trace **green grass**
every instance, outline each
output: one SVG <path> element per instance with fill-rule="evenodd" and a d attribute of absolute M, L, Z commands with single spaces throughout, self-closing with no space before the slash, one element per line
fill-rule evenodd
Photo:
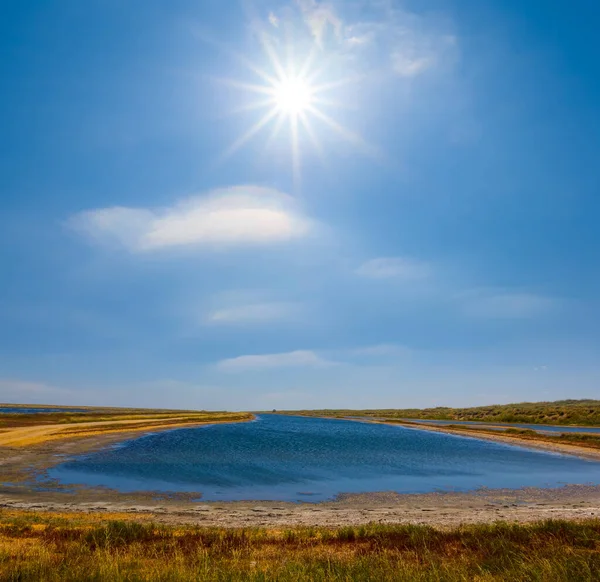
<path fill-rule="evenodd" d="M 422 409 L 384 409 L 362 410 L 329 410 L 299 411 L 294 413 L 313 416 L 329 416 L 336 417 L 357 416 L 391 418 L 474 421 L 496 423 L 552 424 L 561 425 L 600 426 L 600 400 L 565 400 L 553 402 L 524 403 L 463 408 L 455 408 L 441 407 Z"/>
<path fill-rule="evenodd" d="M 64 582 L 93 580 L 114 582 L 140 580 L 157 581 L 349 581 L 359 580 L 384 582 L 401 580 L 462 582 L 473 581 L 594 581 L 600 579 L 600 520 L 588 520 L 584 522 L 546 521 L 528 525 L 505 524 L 476 525 L 444 530 L 422 525 L 371 525 L 335 528 L 248 529 L 204 528 L 189 526 L 167 526 L 131 520 L 99 521 L 98 517 L 80 515 L 17 514 L 13 512 L 0 512 L 0 580 Z"/>

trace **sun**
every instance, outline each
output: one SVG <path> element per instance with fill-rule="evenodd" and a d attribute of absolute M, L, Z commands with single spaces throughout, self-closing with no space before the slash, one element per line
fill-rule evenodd
<path fill-rule="evenodd" d="M 277 82 L 273 88 L 273 96 L 274 104 L 280 113 L 290 115 L 299 115 L 304 113 L 311 108 L 313 100 L 313 90 L 309 82 L 299 77 L 289 77 Z"/>
<path fill-rule="evenodd" d="M 327 74 L 331 69 L 331 61 L 322 54 L 322 47 L 315 43 L 311 45 L 304 59 L 299 60 L 292 55 L 300 56 L 292 43 L 287 46 L 287 56 L 282 55 L 279 45 L 274 44 L 271 34 L 262 33 L 258 35 L 267 62 L 265 66 L 257 66 L 244 55 L 233 53 L 245 67 L 260 78 L 259 83 L 251 83 L 229 78 L 216 78 L 220 82 L 258 96 L 257 100 L 251 100 L 234 111 L 239 112 L 254 110 L 264 110 L 259 118 L 228 147 L 220 159 L 226 159 L 260 132 L 270 126 L 269 135 L 264 143 L 263 148 L 267 151 L 284 126 L 288 127 L 294 186 L 299 186 L 301 170 L 301 143 L 306 137 L 325 165 L 327 160 L 318 135 L 326 128 L 371 157 L 379 157 L 379 151 L 369 144 L 358 134 L 346 128 L 327 113 L 327 109 L 338 109 L 345 106 L 343 96 L 341 101 L 331 97 L 331 93 L 357 81 L 356 75 L 332 78 Z"/>

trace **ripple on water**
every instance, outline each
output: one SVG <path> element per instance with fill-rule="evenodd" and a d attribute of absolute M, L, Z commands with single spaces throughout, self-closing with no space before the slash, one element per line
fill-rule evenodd
<path fill-rule="evenodd" d="M 204 500 L 230 500 L 319 501 L 332 498 L 341 493 L 358 493 L 378 491 L 410 492 L 463 491 L 484 487 L 497 488 L 550 487 L 568 483 L 600 483 L 600 463 L 554 453 L 549 453 L 477 439 L 380 424 L 267 414 L 260 416 L 257 422 L 217 425 L 168 431 L 130 440 L 113 447 L 77 458 L 51 469 L 48 475 L 63 483 L 110 487 L 123 491 L 202 491 Z"/>

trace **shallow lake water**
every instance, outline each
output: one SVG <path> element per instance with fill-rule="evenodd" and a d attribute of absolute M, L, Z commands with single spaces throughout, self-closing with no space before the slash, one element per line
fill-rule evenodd
<path fill-rule="evenodd" d="M 71 460 L 50 470 L 48 475 L 66 484 L 102 485 L 124 491 L 145 491 L 152 490 L 201 492 L 203 500 L 259 500 L 318 501 L 334 498 L 337 494 L 380 491 L 425 492 L 440 490 L 472 490 L 480 487 L 503 488 L 558 486 L 567 483 L 600 483 L 600 462 L 475 439 L 403 427 L 350 421 L 265 414 L 253 422 L 216 425 L 167 431 L 133 439 L 112 447 Z"/>

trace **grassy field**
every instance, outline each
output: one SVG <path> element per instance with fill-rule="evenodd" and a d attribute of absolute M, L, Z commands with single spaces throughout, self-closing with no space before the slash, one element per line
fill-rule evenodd
<path fill-rule="evenodd" d="M 211 412 L 201 411 L 174 411 L 139 409 L 97 409 L 89 408 L 82 412 L 64 411 L 37 413 L 0 413 L 0 446 L 15 447 L 29 446 L 60 439 L 92 436 L 110 433 L 130 432 L 171 428 L 218 422 L 235 422 L 249 420 L 254 416 L 250 413 Z"/>
<path fill-rule="evenodd" d="M 422 409 L 335 410 L 296 411 L 295 414 L 314 416 L 330 416 L 335 417 L 360 416 L 382 418 L 396 418 L 442 420 L 473 421 L 496 423 L 515 423 L 596 426 L 600 426 L 600 400 L 564 400 L 553 402 L 525 403 L 486 406 L 467 408 L 452 408 L 442 407 Z"/>
<path fill-rule="evenodd" d="M 23 513 L 0 511 L 0 580 L 20 581 L 172 581 L 341 581 L 370 580 L 379 582 L 404 580 L 417 581 L 594 581 L 600 579 L 600 519 L 582 522 L 546 521 L 528 525 L 497 524 L 470 526 L 445 531 L 419 525 L 373 525 L 337 528 L 253 529 L 225 529 L 156 525 L 132 520 L 125 516 L 118 520 L 85 514 L 62 515 Z"/>

